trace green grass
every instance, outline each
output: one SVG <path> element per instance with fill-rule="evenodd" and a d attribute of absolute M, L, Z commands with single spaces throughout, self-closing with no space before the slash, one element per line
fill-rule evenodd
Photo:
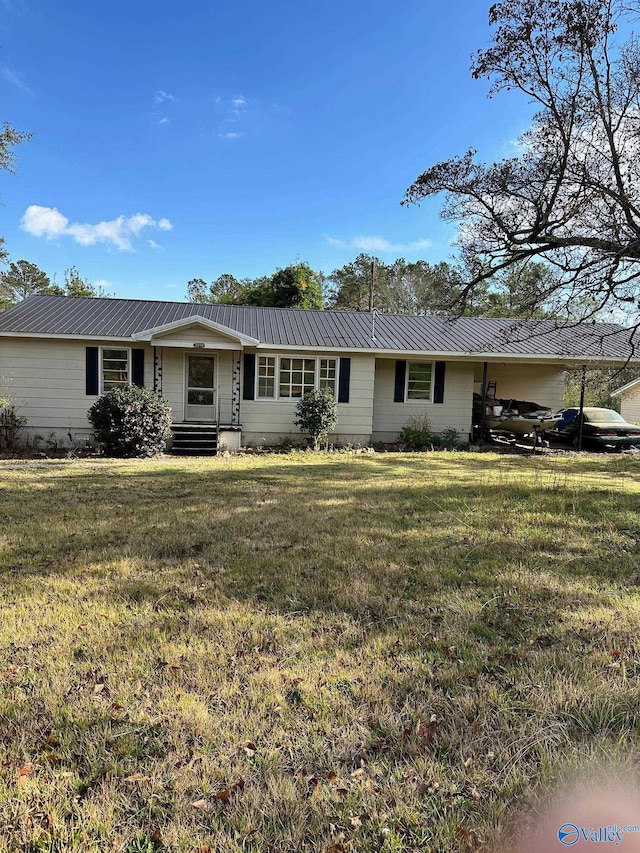
<path fill-rule="evenodd" d="M 640 484 L 637 461 L 626 457 L 508 457 L 489 454 L 453 454 L 352 456 L 300 455 L 211 460 L 0 462 L 0 851 L 43 851 L 362 851 L 467 850 L 503 836 L 515 813 L 522 817 L 578 768 L 631 765 L 639 749 L 637 700 L 640 683 Z"/>

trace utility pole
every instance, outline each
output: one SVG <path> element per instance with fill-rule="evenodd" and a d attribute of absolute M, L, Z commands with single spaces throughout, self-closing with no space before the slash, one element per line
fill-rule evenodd
<path fill-rule="evenodd" d="M 579 406 L 579 412 L 578 416 L 579 420 L 579 426 L 577 440 L 577 450 L 582 451 L 583 435 L 584 413 L 584 407 L 587 371 L 587 365 L 582 365 L 580 401 Z"/>
<path fill-rule="evenodd" d="M 374 308 L 374 299 L 375 277 L 375 258 L 371 264 L 371 273 L 369 293 L 369 313 L 373 312 Z"/>

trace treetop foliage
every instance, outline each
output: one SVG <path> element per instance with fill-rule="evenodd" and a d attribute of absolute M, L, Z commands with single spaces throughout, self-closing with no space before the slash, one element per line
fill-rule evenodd
<path fill-rule="evenodd" d="M 41 294 L 68 296 L 96 297 L 105 295 L 97 289 L 86 279 L 81 276 L 76 267 L 71 267 L 65 271 L 63 285 L 52 282 L 47 274 L 36 265 L 24 259 L 15 262 L 11 262 L 8 269 L 0 273 L 0 311 L 32 295 Z"/>
<path fill-rule="evenodd" d="M 540 295 L 555 315 L 589 320 L 604 310 L 619 312 L 640 323 L 640 297 L 636 281 L 640 271 L 640 44 L 634 33 L 625 42 L 619 39 L 621 24 L 632 26 L 640 7 L 638 0 L 514 0 L 492 4 L 488 21 L 494 28 L 492 45 L 474 55 L 472 76 L 491 80 L 491 96 L 508 89 L 520 91 L 537 108 L 530 128 L 520 138 L 520 155 L 492 163 L 476 162 L 474 149 L 428 168 L 407 190 L 403 205 L 444 193 L 443 218 L 460 224 L 458 241 L 463 263 L 469 273 L 457 301 L 463 307 L 481 285 L 502 271 L 521 269 L 533 260 L 544 262 L 556 271 L 556 277 Z"/>
<path fill-rule="evenodd" d="M 270 276 L 239 280 L 229 274 L 223 274 L 209 285 L 201 278 L 191 279 L 187 285 L 187 296 L 190 301 L 268 307 L 312 309 L 323 309 L 323 275 L 315 271 L 306 263 L 302 262 L 276 271 Z"/>

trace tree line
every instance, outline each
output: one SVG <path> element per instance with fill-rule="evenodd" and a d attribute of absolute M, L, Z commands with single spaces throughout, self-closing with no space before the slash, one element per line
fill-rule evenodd
<path fill-rule="evenodd" d="M 423 260 L 409 262 L 401 258 L 389 263 L 369 254 L 361 253 L 351 262 L 327 274 L 313 270 L 305 261 L 275 271 L 272 275 L 239 279 L 226 272 L 208 284 L 203 278 L 192 278 L 187 284 L 187 297 L 191 302 L 285 308 L 369 311 L 371 306 L 382 312 L 406 314 L 434 314 L 442 316 L 528 317 L 541 318 L 551 316 L 542 297 L 554 276 L 552 270 L 542 262 L 530 264 L 521 269 L 499 275 L 476 290 L 460 312 L 459 297 L 465 286 L 465 272 L 450 262 L 429 263 Z"/>

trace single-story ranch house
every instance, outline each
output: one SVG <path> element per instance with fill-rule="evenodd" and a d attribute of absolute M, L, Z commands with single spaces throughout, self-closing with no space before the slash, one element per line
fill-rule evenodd
<path fill-rule="evenodd" d="M 454 427 L 465 441 L 471 433 L 473 396 L 485 383 L 497 397 L 531 400 L 553 409 L 562 407 L 565 369 L 583 364 L 622 364 L 630 357 L 630 332 L 618 326 L 559 326 L 550 321 L 524 323 L 514 320 L 463 318 L 451 321 L 441 317 L 269 308 L 104 298 L 94 299 L 40 295 L 31 297 L 0 314 L 0 392 L 6 390 L 28 421 L 28 433 L 61 442 L 83 442 L 91 435 L 86 412 L 101 392 L 123 383 L 143 384 L 169 400 L 175 424 L 215 427 L 228 448 L 251 443 L 274 443 L 282 436 L 300 434 L 293 421 L 297 400 L 312 388 L 331 388 L 338 402 L 338 424 L 333 441 L 361 443 L 394 441 L 411 416 L 426 415 L 435 431 Z"/>

